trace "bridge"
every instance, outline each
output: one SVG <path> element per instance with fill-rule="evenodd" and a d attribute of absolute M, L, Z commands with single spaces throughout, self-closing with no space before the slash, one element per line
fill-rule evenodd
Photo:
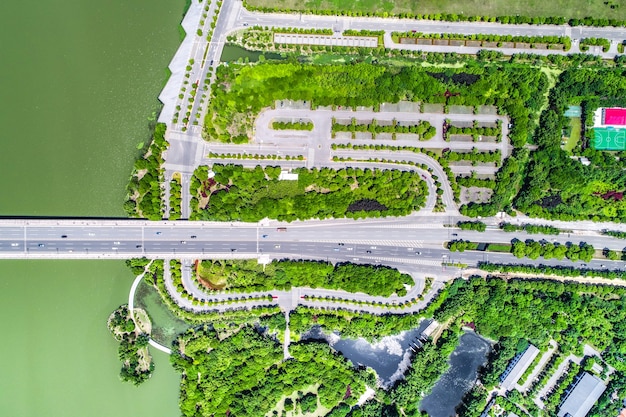
<path fill-rule="evenodd" d="M 482 261 L 506 263 L 540 263 L 552 265 L 574 265 L 568 260 L 518 259 L 507 253 L 492 253 L 472 251 L 451 254 L 444 246 L 445 241 L 456 239 L 508 244 L 513 238 L 539 240 L 543 236 L 506 233 L 493 226 L 483 233 L 462 230 L 449 226 L 459 219 L 447 216 L 411 216 L 403 218 L 353 220 L 347 219 L 316 220 L 287 223 L 266 220 L 256 223 L 226 222 L 155 221 L 128 219 L 0 219 L 0 259 L 126 259 L 138 257 L 157 259 L 257 259 L 261 262 L 269 262 L 273 259 L 313 259 L 341 262 L 383 264 L 404 269 L 441 270 L 443 263 L 459 263 L 473 266 Z M 595 232 L 582 231 L 578 233 L 549 236 L 550 240 L 564 244 L 586 242 L 598 248 L 623 249 L 624 242 Z M 624 268 L 624 261 L 595 260 L 588 263 L 588 267 Z"/>

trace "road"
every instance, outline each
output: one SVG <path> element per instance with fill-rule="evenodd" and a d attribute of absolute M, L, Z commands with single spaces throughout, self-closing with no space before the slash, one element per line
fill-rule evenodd
<path fill-rule="evenodd" d="M 321 259 L 331 261 L 376 264 L 441 272 L 441 262 L 460 263 L 474 266 L 479 262 L 561 265 L 573 265 L 571 261 L 518 259 L 507 253 L 469 251 L 462 253 L 451 253 L 443 247 L 444 242 L 453 239 L 465 239 L 474 241 L 507 243 L 516 237 L 523 240 L 532 237 L 525 233 L 506 233 L 493 227 L 484 232 L 462 231 L 453 227 L 443 227 L 450 221 L 447 216 L 419 217 L 359 220 L 341 219 L 297 222 L 286 224 L 277 222 L 239 223 L 166 221 L 152 222 L 125 220 L 80 221 L 76 220 L 0 220 L 0 258 L 27 259 L 49 258 L 82 259 L 125 258 L 146 256 L 151 258 L 206 259 L 235 258 L 300 259 Z M 596 234 L 581 232 L 556 236 L 531 235 L 536 240 L 543 238 L 564 244 L 585 242 L 593 244 L 597 248 L 623 249 L 626 243 L 622 240 Z M 626 266 L 623 261 L 594 260 L 588 263 L 588 267 L 622 269 Z"/>

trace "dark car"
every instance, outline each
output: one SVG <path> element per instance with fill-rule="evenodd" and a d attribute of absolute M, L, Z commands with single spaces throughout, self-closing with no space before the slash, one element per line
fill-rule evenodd
<path fill-rule="evenodd" d="M 67 235 L 62 235 L 61 238 L 67 238 Z"/>

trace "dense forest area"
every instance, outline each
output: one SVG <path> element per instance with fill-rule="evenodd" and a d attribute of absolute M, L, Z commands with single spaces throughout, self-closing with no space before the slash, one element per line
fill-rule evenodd
<path fill-rule="evenodd" d="M 297 168 L 291 171 L 299 176 L 297 181 L 279 180 L 281 167 L 257 167 L 249 169 L 239 165 L 226 165 L 214 164 L 211 169 L 215 175 L 210 179 L 208 166 L 200 166 L 195 172 L 190 185 L 192 195 L 191 206 L 193 210 L 191 220 L 213 220 L 222 221 L 237 220 L 254 222 L 266 218 L 288 221 L 316 218 L 368 217 L 401 216 L 420 209 L 426 202 L 427 186 L 418 173 L 408 171 L 348 168 L 337 170 L 328 168 L 316 169 Z"/>
<path fill-rule="evenodd" d="M 549 106 L 541 115 L 540 126 L 537 130 L 535 141 L 539 148 L 532 153 L 527 170 L 527 176 L 522 190 L 515 201 L 515 206 L 530 216 L 564 220 L 590 219 L 596 221 L 626 221 L 626 201 L 619 198 L 607 198 L 607 193 L 613 192 L 620 193 L 626 190 L 626 176 L 624 172 L 626 165 L 626 152 L 608 152 L 595 150 L 590 143 L 582 153 L 591 163 L 585 166 L 560 147 L 562 132 L 570 122 L 563 115 L 568 105 L 582 105 L 587 113 L 600 106 L 613 105 L 626 105 L 626 71 L 622 68 L 608 69 L 570 69 L 560 75 L 557 85 L 552 89 L 549 100 Z"/>
<path fill-rule="evenodd" d="M 456 347 L 463 323 L 473 323 L 478 333 L 494 341 L 487 365 L 479 373 L 482 384 L 468 394 L 459 412 L 464 416 L 476 415 L 486 406 L 486 392 L 497 383 L 512 356 L 524 350 L 529 342 L 544 348 L 553 339 L 559 344 L 559 358 L 572 353 L 581 355 L 585 342 L 601 352 L 604 360 L 619 371 L 611 377 L 610 390 L 600 401 L 605 408 L 617 408 L 626 392 L 623 374 L 626 369 L 623 359 L 626 351 L 626 289 L 599 285 L 568 284 L 541 280 L 510 280 L 473 278 L 468 280 L 457 280 L 445 288 L 422 314 L 377 316 L 340 310 L 325 310 L 299 307 L 289 315 L 292 340 L 289 350 L 293 358 L 282 362 L 282 348 L 278 342 L 252 325 L 257 323 L 275 330 L 285 325 L 284 320 L 270 316 L 260 320 L 251 315 L 247 325 L 239 322 L 217 335 L 207 323 L 179 337 L 172 360 L 176 369 L 184 375 L 181 384 L 181 409 L 184 415 L 227 414 L 233 416 L 251 415 L 250 410 L 270 412 L 287 397 L 298 390 L 299 407 L 323 407 L 329 416 L 369 417 L 410 415 L 423 416 L 418 405 L 448 367 L 448 357 Z M 433 317 L 447 328 L 434 343 L 428 342 L 414 357 L 405 377 L 388 390 L 376 389 L 375 398 L 361 406 L 355 406 L 359 393 L 364 392 L 365 386 L 376 387 L 373 374 L 354 367 L 324 343 L 299 341 L 298 335 L 318 325 L 326 332 L 338 331 L 344 337 L 355 338 L 361 336 L 371 340 L 416 327 L 423 317 Z M 292 400 L 285 400 L 284 404 L 293 407 Z M 512 395 L 511 400 L 523 400 Z"/>
<path fill-rule="evenodd" d="M 313 106 L 334 105 L 349 107 L 362 106 L 376 106 L 382 103 L 393 103 L 404 100 L 453 105 L 495 105 L 514 122 L 509 136 L 515 146 L 521 146 L 525 143 L 543 100 L 543 94 L 547 87 L 547 78 L 542 72 L 534 68 L 507 64 L 495 65 L 474 65 L 459 69 L 448 68 L 443 72 L 433 72 L 437 69 L 412 66 L 399 67 L 362 63 L 350 65 L 310 65 L 291 62 L 257 64 L 253 66 L 232 64 L 218 67 L 217 87 L 213 91 L 205 122 L 205 133 L 208 138 L 229 142 L 246 142 L 251 133 L 252 121 L 261 109 L 272 105 L 277 100 L 289 99 L 310 102 Z"/>
<path fill-rule="evenodd" d="M 180 405 L 183 416 L 201 416 L 214 415 L 240 417 L 257 417 L 273 410 L 283 397 L 298 392 L 314 389 L 322 407 L 330 410 L 342 403 L 352 407 L 365 391 L 365 384 L 375 385 L 374 375 L 369 371 L 355 369 L 350 362 L 334 351 L 326 343 L 316 342 L 294 343 L 289 346 L 290 359 L 283 361 L 283 350 L 280 344 L 248 325 L 234 331 L 228 337 L 220 340 L 215 332 L 205 326 L 180 336 L 171 358 L 172 365 L 182 374 Z M 301 401 L 303 407 L 312 408 L 311 399 Z"/>
<path fill-rule="evenodd" d="M 267 265 L 261 265 L 255 260 L 207 260 L 201 262 L 198 268 L 198 276 L 201 282 L 210 288 L 230 290 L 238 292 L 266 291 L 274 289 L 282 289 L 287 290 L 293 287 L 303 287 L 333 289 L 338 289 L 352 293 L 360 292 L 376 296 L 390 296 L 395 293 L 399 296 L 404 296 L 407 292 L 405 285 L 410 287 L 414 285 L 413 279 L 407 274 L 400 273 L 397 269 L 378 265 L 360 265 L 348 263 L 338 263 L 334 265 L 328 262 L 318 261 L 292 261 L 288 260 L 274 261 Z"/>

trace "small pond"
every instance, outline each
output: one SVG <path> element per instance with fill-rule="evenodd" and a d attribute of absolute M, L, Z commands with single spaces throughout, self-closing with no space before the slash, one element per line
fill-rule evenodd
<path fill-rule="evenodd" d="M 151 337 L 159 343 L 165 346 L 170 347 L 179 334 L 184 332 L 192 326 L 176 317 L 163 302 L 159 294 L 155 288 L 147 284 L 142 280 L 135 294 L 135 306 L 146 310 L 152 322 L 152 332 Z"/>
<path fill-rule="evenodd" d="M 411 330 L 402 332 L 396 335 L 384 337 L 373 345 L 363 338 L 353 339 L 341 338 L 337 333 L 327 334 L 323 333 L 318 325 L 313 327 L 310 331 L 303 335 L 302 339 L 322 339 L 327 341 L 331 347 L 339 352 L 354 364 L 370 367 L 376 372 L 384 389 L 403 376 L 410 363 L 413 351 L 412 346 L 419 345 L 418 338 L 430 323 L 430 320 L 423 320 L 418 327 Z"/>
<path fill-rule="evenodd" d="M 450 357 L 450 368 L 442 375 L 433 388 L 431 393 L 423 399 L 420 405 L 420 409 L 426 411 L 430 417 L 452 417 L 456 416 L 455 409 L 459 404 L 463 396 L 472 386 L 476 380 L 478 368 L 486 362 L 486 357 L 491 347 L 489 342 L 473 332 L 467 332 L 461 336 L 459 344 Z"/>

